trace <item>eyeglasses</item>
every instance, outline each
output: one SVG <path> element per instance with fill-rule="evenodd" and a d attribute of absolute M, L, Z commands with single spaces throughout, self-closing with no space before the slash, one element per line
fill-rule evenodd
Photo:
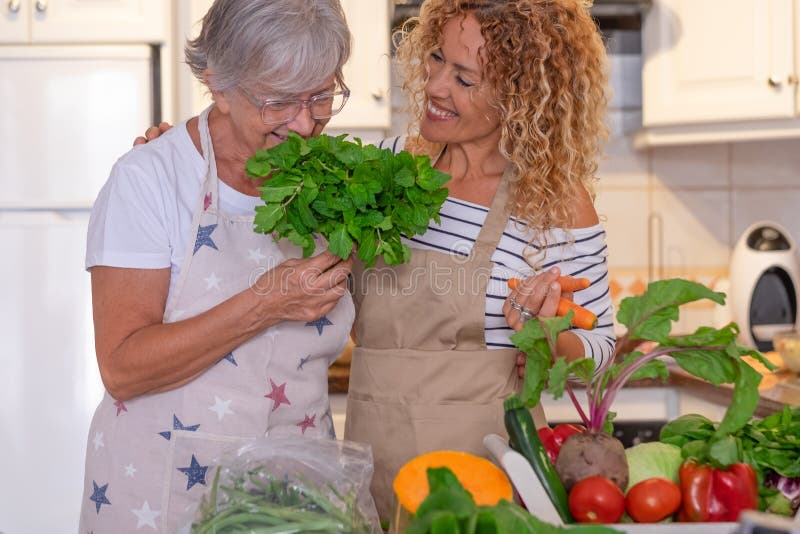
<path fill-rule="evenodd" d="M 297 116 L 301 109 L 307 107 L 310 111 L 312 119 L 317 120 L 329 118 L 337 114 L 342 110 L 350 95 L 350 91 L 346 86 L 338 91 L 317 94 L 308 99 L 300 99 L 280 100 L 270 99 L 262 100 L 255 97 L 239 85 L 238 89 L 255 105 L 260 108 L 261 119 L 264 124 L 271 125 L 285 124 L 291 121 Z"/>

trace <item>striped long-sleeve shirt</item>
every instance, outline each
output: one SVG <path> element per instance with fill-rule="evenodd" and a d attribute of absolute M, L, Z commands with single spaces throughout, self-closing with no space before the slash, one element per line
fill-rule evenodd
<path fill-rule="evenodd" d="M 595 360 L 597 369 L 612 355 L 615 339 L 613 329 L 613 308 L 608 284 L 607 251 L 604 229 L 599 225 L 567 231 L 557 228 L 548 233 L 548 243 L 544 248 L 528 244 L 531 237 L 525 224 L 511 217 L 492 257 L 493 266 L 487 289 L 485 316 L 485 339 L 489 349 L 509 348 L 514 346 L 508 338 L 514 332 L 508 325 L 502 311 L 503 304 L 510 292 L 507 282 L 510 277 L 525 278 L 557 265 L 563 275 L 589 278 L 591 286 L 573 294 L 574 301 L 597 315 L 598 323 L 594 330 L 588 331 L 575 328 L 571 330 L 582 340 L 585 355 Z M 404 240 L 411 248 L 431 249 L 465 256 L 469 254 L 488 213 L 488 208 L 459 199 L 448 198 L 443 205 L 440 214 L 441 223 L 430 222 L 426 233 Z M 402 139 L 395 145 L 395 139 L 384 140 L 377 145 L 382 148 L 394 146 L 396 152 L 402 145 Z M 536 264 L 533 268 L 526 255 Z"/>

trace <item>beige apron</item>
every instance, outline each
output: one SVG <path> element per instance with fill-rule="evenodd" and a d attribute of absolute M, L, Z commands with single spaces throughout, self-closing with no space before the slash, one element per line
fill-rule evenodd
<path fill-rule="evenodd" d="M 214 463 L 222 453 L 249 440 L 267 435 L 294 435 L 321 438 L 334 437 L 327 387 L 328 366 L 337 358 L 349 338 L 354 310 L 349 294 L 343 297 L 332 311 L 315 321 L 286 321 L 273 326 L 234 349 L 196 379 L 176 389 L 120 402 L 106 393 L 93 418 L 86 457 L 85 490 L 82 505 L 80 532 L 107 533 L 145 532 L 187 533 L 196 507 L 212 483 Z M 252 231 L 254 215 L 231 215 L 218 208 L 218 177 L 208 122 L 209 108 L 198 117 L 203 154 L 208 168 L 202 196 L 198 200 L 192 228 L 196 236 L 194 247 L 189 246 L 177 286 L 169 295 L 164 316 L 165 323 L 198 315 L 251 286 L 259 275 L 290 258 L 300 258 L 301 248 Z M 317 251 L 324 250 L 325 244 L 319 241 Z"/>
<path fill-rule="evenodd" d="M 491 257 L 507 224 L 509 213 L 507 205 L 510 173 L 507 169 L 501 180 L 484 224 L 469 257 L 423 249 L 414 249 L 409 263 L 391 268 L 382 263 L 365 271 L 362 264 L 354 269 L 354 300 L 357 308 L 355 328 L 356 342 L 352 356 L 345 433 L 345 439 L 368 443 L 372 446 L 375 468 L 371 489 L 382 520 L 392 516 L 392 482 L 397 471 L 405 462 L 422 453 L 441 449 L 465 451 L 487 457 L 482 441 L 485 434 L 496 433 L 505 436 L 502 401 L 519 388 L 515 363 L 516 349 L 487 349 L 484 337 L 486 290 L 492 267 Z M 544 413 L 539 406 L 534 412 L 537 425 L 545 425 Z"/>

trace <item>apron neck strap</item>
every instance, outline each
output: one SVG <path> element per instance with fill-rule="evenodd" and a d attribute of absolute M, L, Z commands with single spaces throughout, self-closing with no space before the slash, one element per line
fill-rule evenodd
<path fill-rule="evenodd" d="M 476 258 L 489 261 L 508 223 L 510 212 L 510 207 L 508 202 L 512 170 L 512 166 L 508 163 L 502 175 L 486 218 L 473 247 L 473 253 Z"/>
<path fill-rule="evenodd" d="M 206 180 L 204 187 L 205 193 L 210 195 L 206 197 L 210 200 L 210 203 L 215 209 L 217 205 L 218 189 L 217 179 L 218 180 L 216 161 L 214 153 L 208 120 L 209 115 L 215 104 L 212 104 L 202 111 L 198 118 L 198 126 L 201 148 L 208 170 Z"/>

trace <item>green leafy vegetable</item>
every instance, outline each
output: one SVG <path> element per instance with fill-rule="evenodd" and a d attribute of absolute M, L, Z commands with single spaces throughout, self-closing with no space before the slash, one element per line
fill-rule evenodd
<path fill-rule="evenodd" d="M 790 515 L 794 510 L 778 490 L 765 487 L 765 482 L 773 479 L 800 480 L 800 407 L 791 408 L 787 406 L 782 410 L 762 419 L 753 419 L 735 431 L 729 433 L 722 439 L 715 438 L 721 425 L 697 414 L 687 414 L 667 423 L 660 431 L 660 441 L 680 447 L 683 457 L 692 457 L 715 466 L 723 468 L 734 463 L 743 462 L 750 464 L 756 472 L 759 481 L 760 495 L 760 509 Z"/>
<path fill-rule="evenodd" d="M 525 534 L 556 534 L 565 532 L 577 534 L 619 534 L 620 531 L 600 525 L 589 525 L 573 527 L 559 527 L 540 520 L 519 506 L 508 501 L 500 501 L 496 506 L 477 506 L 469 492 L 463 488 L 451 470 L 445 467 L 428 469 L 427 473 L 430 491 L 428 496 L 419 507 L 412 523 L 405 532 L 409 534 L 500 534 L 504 533 Z"/>
<path fill-rule="evenodd" d="M 761 377 L 742 357 L 749 354 L 771 369 L 775 367 L 758 352 L 739 346 L 736 342 L 739 327 L 733 322 L 719 329 L 702 327 L 689 336 L 670 337 L 671 322 L 679 320 L 679 306 L 702 299 L 724 304 L 725 295 L 711 290 L 700 284 L 681 279 L 670 279 L 651 283 L 643 295 L 623 299 L 616 320 L 627 327 L 627 332 L 618 339 L 617 347 L 625 346 L 628 339 L 658 342 L 658 347 L 646 354 L 636 351 L 625 355 L 615 352 L 602 369 L 595 370 L 593 360 L 586 358 L 567 363 L 565 356 L 554 359 L 557 335 L 569 327 L 571 317 L 537 318 L 526 323 L 522 330 L 511 336 L 511 341 L 527 355 L 525 382 L 519 403 L 531 408 L 539 402 L 541 391 L 545 389 L 557 399 L 566 391 L 589 431 L 610 431 L 610 421 L 614 415 L 610 410 L 616 395 L 629 379 L 667 377 L 669 372 L 661 358 L 669 356 L 684 370 L 716 385 L 727 383 L 734 385 L 732 401 L 722 421 L 705 445 L 713 447 L 730 433 L 742 428 L 752 416 L 759 399 L 758 387 Z M 567 378 L 571 374 L 585 383 L 589 414 L 583 411 Z"/>
<path fill-rule="evenodd" d="M 438 213 L 449 192 L 444 186 L 450 176 L 432 168 L 428 156 L 414 156 L 407 152 L 393 154 L 391 150 L 345 140 L 345 135 L 335 137 L 322 135 L 306 140 L 293 132 L 286 141 L 265 151 L 259 151 L 247 161 L 246 170 L 252 178 L 268 178 L 260 189 L 265 205 L 256 207 L 255 232 L 276 234 L 303 248 L 304 257 L 310 256 L 315 250 L 314 234 L 320 234 L 328 240 L 328 250 L 344 259 L 356 248 L 359 258 L 369 267 L 380 255 L 389 266 L 408 261 L 411 249 L 401 241 L 401 236 L 409 237 L 426 232 L 430 220 L 440 221 Z"/>
<path fill-rule="evenodd" d="M 683 461 L 680 447 L 662 442 L 644 442 L 631 447 L 625 450 L 629 471 L 628 490 L 637 483 L 650 478 L 665 478 L 677 483 L 679 482 L 678 471 Z"/>

